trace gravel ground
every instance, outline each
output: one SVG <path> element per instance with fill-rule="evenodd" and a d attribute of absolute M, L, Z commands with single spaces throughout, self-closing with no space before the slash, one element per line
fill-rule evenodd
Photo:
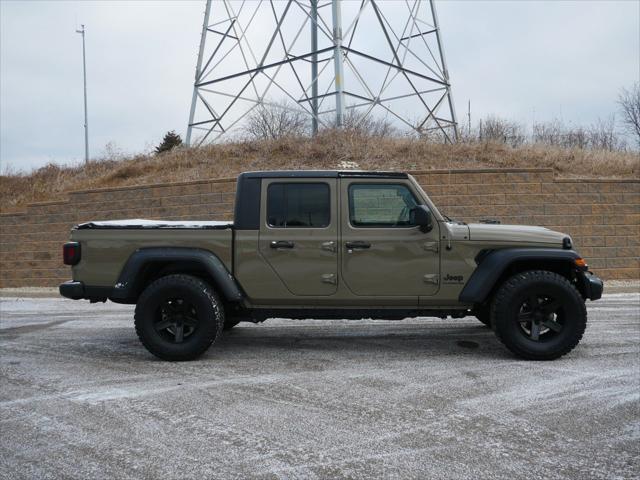
<path fill-rule="evenodd" d="M 612 294 L 589 305 L 590 323 L 582 343 L 569 355 L 554 362 L 526 362 L 514 358 L 499 344 L 491 332 L 470 317 L 462 320 L 356 321 L 269 321 L 262 325 L 238 325 L 199 361 L 175 364 L 155 360 L 138 342 L 132 327 L 132 307 L 54 299 L 3 298 L 0 302 L 0 478 L 21 478 L 417 478 L 638 478 L 640 471 L 640 294 Z"/>

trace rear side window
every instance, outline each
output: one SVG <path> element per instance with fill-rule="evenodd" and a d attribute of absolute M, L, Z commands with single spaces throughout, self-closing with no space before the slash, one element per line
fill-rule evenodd
<path fill-rule="evenodd" d="M 355 227 L 408 227 L 413 226 L 410 213 L 418 204 L 413 194 L 404 184 L 370 184 L 356 183 L 349 186 L 349 205 L 350 223 Z"/>
<path fill-rule="evenodd" d="M 279 228 L 320 228 L 327 227 L 330 222 L 330 192 L 329 185 L 325 183 L 271 183 L 267 191 L 267 222 L 269 226 Z"/>

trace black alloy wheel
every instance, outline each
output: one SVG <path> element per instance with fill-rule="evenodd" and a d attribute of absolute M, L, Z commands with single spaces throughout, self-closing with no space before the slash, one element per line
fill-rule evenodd
<path fill-rule="evenodd" d="M 555 272 L 539 270 L 532 270 L 515 274 L 504 282 L 496 293 L 491 304 L 491 323 L 498 338 L 507 348 L 520 357 L 531 360 L 549 360 L 557 358 L 571 351 L 580 341 L 586 328 L 587 320 L 587 312 L 584 300 L 571 280 Z"/>
<path fill-rule="evenodd" d="M 154 324 L 154 329 L 167 340 L 176 343 L 181 343 L 198 329 L 198 321 L 196 309 L 191 303 L 182 298 L 171 298 L 162 303 L 158 311 L 157 320 Z"/>
<path fill-rule="evenodd" d="M 193 360 L 203 354 L 221 335 L 225 321 L 223 304 L 210 284 L 201 278 L 184 274 L 173 274 L 159 278 L 147 286 L 138 299 L 135 314 L 135 328 L 142 344 L 153 354 L 159 358 L 171 361 Z"/>
<path fill-rule="evenodd" d="M 547 341 L 562 331 L 564 322 L 561 304 L 557 299 L 532 292 L 522 304 L 518 316 L 518 322 L 523 333 L 531 340 L 541 342 Z"/>

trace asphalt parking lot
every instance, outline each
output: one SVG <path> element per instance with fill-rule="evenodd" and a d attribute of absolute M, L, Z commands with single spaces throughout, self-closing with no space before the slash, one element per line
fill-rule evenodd
<path fill-rule="evenodd" d="M 516 359 L 498 343 L 492 332 L 472 318 L 457 320 L 418 319 L 400 322 L 372 321 L 269 321 L 261 325 L 240 325 L 229 333 L 200 360 L 188 363 L 167 363 L 154 359 L 138 342 L 132 327 L 132 307 L 54 299 L 0 299 L 0 474 L 2 478 L 421 478 L 637 478 L 640 473 L 640 294 L 614 294 L 589 305 L 589 325 L 582 343 L 569 355 L 554 362 L 527 362 Z"/>

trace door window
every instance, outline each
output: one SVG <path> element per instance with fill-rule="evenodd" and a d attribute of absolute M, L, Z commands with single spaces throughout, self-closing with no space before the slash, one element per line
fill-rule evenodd
<path fill-rule="evenodd" d="M 325 183 L 273 183 L 268 186 L 267 197 L 267 223 L 270 227 L 281 228 L 324 228 L 330 224 L 330 192 L 329 185 Z"/>
<path fill-rule="evenodd" d="M 349 213 L 351 225 L 355 227 L 375 227 L 379 228 L 392 227 L 409 227 L 414 226 L 409 212 L 419 204 L 408 187 L 402 184 L 374 184 L 354 183 L 349 186 Z"/>

